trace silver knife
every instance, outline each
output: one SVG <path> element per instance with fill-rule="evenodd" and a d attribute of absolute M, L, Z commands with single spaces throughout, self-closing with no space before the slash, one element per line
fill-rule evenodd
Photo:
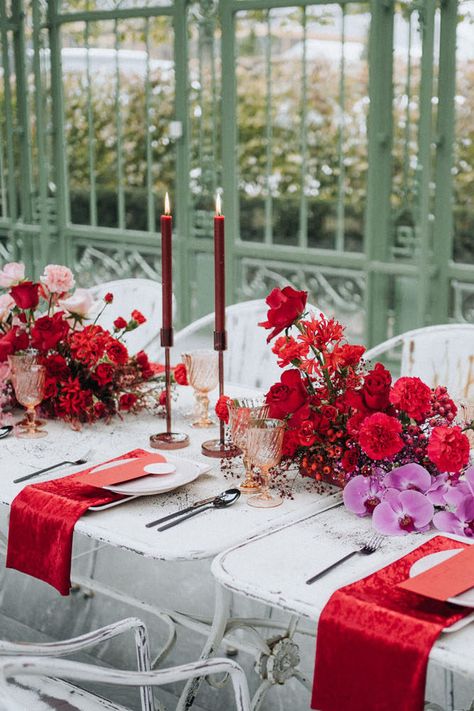
<path fill-rule="evenodd" d="M 197 508 L 213 502 L 216 497 L 216 495 L 196 502 L 190 506 L 172 513 L 160 518 L 145 524 L 145 527 L 149 528 L 172 519 L 183 514 L 190 512 Z"/>

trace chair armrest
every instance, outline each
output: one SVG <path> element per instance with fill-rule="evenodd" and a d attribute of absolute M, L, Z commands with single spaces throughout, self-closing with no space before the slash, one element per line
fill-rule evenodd
<path fill-rule="evenodd" d="M 26 657 L 0 658 L 0 699 L 4 704 L 7 711 L 13 711 L 17 708 L 8 693 L 8 680 L 17 675 L 50 676 L 67 680 L 98 682 L 114 685 L 135 686 L 159 686 L 194 678 L 216 674 L 228 673 L 233 685 L 237 711 L 250 711 L 250 698 L 246 680 L 242 667 L 232 660 L 216 658 L 208 660 L 202 660 L 162 670 L 144 671 L 124 671 L 60 659 L 24 656 Z"/>

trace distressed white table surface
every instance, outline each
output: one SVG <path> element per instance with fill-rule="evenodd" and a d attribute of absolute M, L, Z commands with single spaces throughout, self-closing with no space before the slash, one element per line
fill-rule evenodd
<path fill-rule="evenodd" d="M 366 576 L 406 554 L 430 538 L 434 534 L 414 534 L 406 536 L 386 538 L 380 549 L 371 556 L 355 556 L 312 585 L 305 585 L 307 579 L 367 539 L 371 532 L 370 519 L 359 519 L 340 507 L 316 515 L 273 532 L 265 533 L 249 542 L 239 544 L 217 556 L 212 565 L 212 572 L 217 581 L 226 588 L 247 598 L 251 598 L 316 622 L 323 608 L 334 591 L 344 585 Z M 474 678 L 474 622 L 457 632 L 443 633 L 433 648 L 430 659 L 451 670 Z"/>
<path fill-rule="evenodd" d="M 184 413 L 192 409 L 192 396 L 190 388 L 180 388 L 178 401 L 174 406 L 174 430 L 189 432 L 191 444 L 188 448 L 172 452 L 170 456 L 187 458 L 211 464 L 212 469 L 188 485 L 168 494 L 141 498 L 101 512 L 89 512 L 77 522 L 75 532 L 96 540 L 137 553 L 146 557 L 163 560 L 185 560 L 209 558 L 231 546 L 278 526 L 283 522 L 298 520 L 307 513 L 325 505 L 324 496 L 309 492 L 305 483 L 298 482 L 293 500 L 285 500 L 280 507 L 272 509 L 258 509 L 248 506 L 244 494 L 232 508 L 208 511 L 165 532 L 145 528 L 145 523 L 165 515 L 238 484 L 236 480 L 221 473 L 219 460 L 210 459 L 201 455 L 201 442 L 218 436 L 217 427 L 203 430 L 192 428 Z M 164 420 L 155 417 L 140 415 L 127 417 L 122 421 L 116 419 L 110 425 L 100 424 L 85 427 L 81 432 L 74 432 L 65 424 L 58 422 L 47 422 L 49 437 L 38 440 L 22 440 L 12 436 L 0 441 L 0 503 L 8 507 L 14 498 L 27 483 L 13 484 L 12 480 L 42 467 L 67 459 L 77 459 L 92 447 L 94 452 L 87 466 L 100 463 L 136 448 L 149 448 L 149 435 L 164 430 Z M 83 469 L 83 467 L 68 467 L 32 480 L 37 482 L 59 477 Z M 228 386 L 228 394 L 249 394 L 248 390 Z"/>

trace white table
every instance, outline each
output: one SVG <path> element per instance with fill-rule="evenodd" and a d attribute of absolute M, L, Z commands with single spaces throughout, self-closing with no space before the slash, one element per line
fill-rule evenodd
<path fill-rule="evenodd" d="M 218 602 L 213 632 L 214 637 L 204 650 L 204 654 L 219 644 L 218 633 L 227 634 L 233 626 L 229 613 L 229 595 L 234 592 L 292 614 L 287 633 L 278 647 L 263 649 L 258 666 L 262 671 L 262 684 L 254 699 L 252 708 L 256 709 L 269 687 L 295 675 L 310 689 L 312 681 L 303 677 L 298 669 L 298 650 L 292 636 L 301 619 L 310 620 L 312 624 L 308 631 L 314 633 L 319 615 L 333 592 L 340 587 L 374 572 L 412 550 L 434 534 L 429 534 L 387 538 L 379 550 L 371 556 L 355 556 L 309 587 L 305 580 L 367 539 L 371 531 L 370 519 L 358 519 L 341 507 L 311 516 L 298 523 L 285 526 L 281 530 L 265 533 L 251 541 L 238 544 L 215 558 L 211 568 L 218 585 Z M 453 710 L 452 672 L 474 679 L 474 623 L 455 632 L 443 633 L 432 649 L 430 659 L 448 671 L 447 680 L 445 711 Z M 286 666 L 285 673 L 276 678 L 268 674 L 268 668 L 281 670 Z M 267 641 L 262 637 L 262 646 Z"/>
<path fill-rule="evenodd" d="M 188 448 L 174 451 L 170 455 L 201 461 L 211 465 L 212 470 L 176 492 L 137 499 L 104 511 L 87 513 L 76 524 L 75 533 L 99 543 L 131 551 L 152 560 L 183 561 L 210 559 L 220 552 L 287 523 L 296 521 L 333 501 L 335 494 L 317 494 L 308 489 L 308 482 L 297 481 L 292 500 L 286 500 L 280 507 L 269 509 L 258 509 L 248 506 L 244 496 L 230 508 L 205 512 L 174 528 L 160 533 L 154 528 L 146 528 L 145 523 L 236 485 L 236 480 L 224 476 L 218 461 L 201 456 L 201 443 L 218 435 L 217 427 L 203 430 L 193 429 L 182 414 L 193 406 L 190 388 L 181 388 L 175 410 L 174 430 L 189 432 L 191 444 Z M 80 432 L 75 432 L 62 422 L 47 422 L 49 437 L 37 440 L 18 439 L 12 436 L 0 441 L 0 503 L 6 513 L 13 499 L 27 483 L 13 484 L 13 479 L 53 463 L 67 459 L 76 460 L 92 447 L 94 453 L 87 466 L 100 463 L 136 448 L 149 448 L 149 435 L 164 430 L 164 420 L 143 414 L 117 419 L 108 425 L 101 423 L 86 427 Z M 207 625 L 184 614 L 165 610 L 166 620 L 170 626 L 168 639 L 159 658 L 163 657 L 170 648 L 175 635 L 174 625 L 178 623 L 206 635 L 210 632 Z M 97 582 L 73 576 L 73 580 L 121 600 L 133 601 Z M 71 473 L 86 466 L 66 467 L 61 471 L 44 475 L 33 480 L 37 482 Z M 250 394 L 242 389 L 228 388 L 229 395 Z M 156 610 L 162 620 L 163 611 Z"/>

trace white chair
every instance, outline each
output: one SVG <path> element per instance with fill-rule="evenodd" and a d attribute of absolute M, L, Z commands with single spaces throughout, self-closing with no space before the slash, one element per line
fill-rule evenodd
<path fill-rule="evenodd" d="M 128 320 L 133 309 L 138 309 L 146 317 L 147 321 L 134 331 L 125 335 L 124 340 L 131 354 L 135 354 L 141 350 L 146 350 L 159 334 L 162 320 L 162 297 L 161 284 L 152 280 L 141 278 L 132 278 L 112 281 L 90 288 L 91 293 L 96 300 L 101 301 L 108 292 L 114 295 L 113 303 L 108 305 L 98 322 L 102 326 L 107 329 L 113 330 L 113 322 L 119 315 Z M 173 295 L 173 309 L 175 309 L 175 299 Z"/>
<path fill-rule="evenodd" d="M 412 330 L 390 339 L 367 351 L 365 357 L 369 360 L 374 361 L 384 354 L 401 347 L 401 363 L 400 374 L 404 376 L 417 376 L 433 388 L 440 384 L 446 386 L 452 397 L 460 399 L 474 399 L 474 324 L 446 324 Z"/>
<path fill-rule="evenodd" d="M 142 711 L 155 711 L 155 706 L 151 687 L 163 685 L 214 674 L 228 673 L 233 684 L 236 711 L 250 711 L 250 699 L 246 679 L 242 669 L 236 662 L 226 659 L 202 660 L 162 670 L 151 670 L 147 633 L 145 625 L 137 618 L 130 618 L 76 638 L 56 643 L 38 644 L 21 644 L 0 642 L 0 711 L 16 711 L 27 709 L 34 711 L 64 708 L 73 711 L 127 711 L 126 707 L 96 695 L 64 680 L 136 687 L 140 687 L 141 705 Z M 138 667 L 138 671 L 125 671 L 72 661 L 67 661 L 59 658 L 82 650 L 115 637 L 130 630 L 134 630 Z"/>
<path fill-rule="evenodd" d="M 255 388 L 267 389 L 280 378 L 282 372 L 271 349 L 271 344 L 266 343 L 268 331 L 257 325 L 266 320 L 268 307 L 263 299 L 237 303 L 226 308 L 226 325 L 228 336 L 228 349 L 225 355 L 225 376 L 227 382 Z M 175 347 L 174 360 L 178 362 L 180 353 L 198 348 L 213 348 L 214 313 L 211 313 L 197 320 L 177 333 L 174 340 Z M 322 313 L 316 307 L 308 305 L 306 309 L 316 314 Z"/>

